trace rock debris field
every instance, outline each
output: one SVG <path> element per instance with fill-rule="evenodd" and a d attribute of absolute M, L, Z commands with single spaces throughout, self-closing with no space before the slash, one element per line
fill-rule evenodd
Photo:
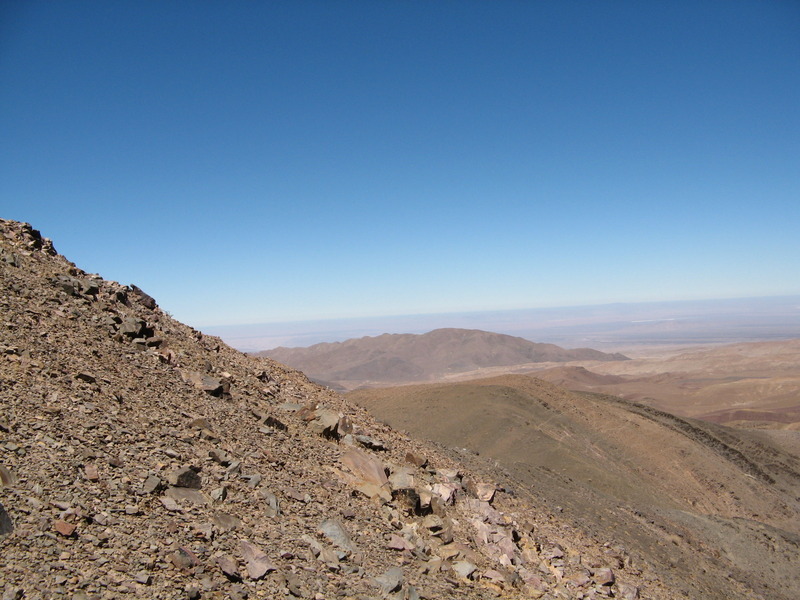
<path fill-rule="evenodd" d="M 413 439 L 372 419 L 364 410 L 270 359 L 249 357 L 171 318 L 142 290 L 86 273 L 56 253 L 52 243 L 27 224 L 0 219 L 0 557 L 1 599 L 202 598 L 414 599 L 419 598 L 670 598 L 675 596 L 653 576 L 649 565 L 610 540 L 590 539 L 516 493 L 507 473 L 473 456 L 467 469 L 456 451 Z"/>

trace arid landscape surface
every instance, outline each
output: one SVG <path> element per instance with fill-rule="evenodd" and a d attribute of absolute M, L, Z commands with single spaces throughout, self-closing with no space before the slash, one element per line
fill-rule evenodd
<path fill-rule="evenodd" d="M 648 406 L 604 394 L 572 392 L 527 375 L 506 375 L 481 380 L 358 390 L 347 395 L 393 427 L 494 460 L 552 507 L 561 507 L 563 518 L 578 523 L 600 539 L 611 537 L 652 557 L 666 569 L 660 574 L 690 597 L 714 597 L 733 580 L 748 583 L 768 597 L 793 596 L 800 592 L 800 581 L 794 571 L 800 537 L 798 523 L 800 472 L 797 432 L 742 430 L 675 416 Z"/>
<path fill-rule="evenodd" d="M 362 387 L 381 387 L 427 381 L 462 381 L 512 373 L 531 374 L 569 389 L 612 394 L 677 414 L 715 422 L 754 427 L 797 429 L 800 425 L 800 339 L 724 344 L 683 345 L 639 343 L 609 354 L 587 349 L 567 350 L 551 344 L 539 344 L 517 337 L 475 330 L 441 329 L 422 335 L 388 335 L 361 338 L 339 343 L 319 344 L 306 348 L 280 348 L 261 353 L 302 370 L 315 380 L 338 390 L 351 390 Z"/>
<path fill-rule="evenodd" d="M 289 598 L 363 600 L 567 598 L 793 600 L 800 596 L 799 465 L 796 429 L 741 429 L 677 416 L 648 404 L 599 392 L 575 392 L 522 373 L 475 380 L 359 390 L 344 396 L 271 359 L 245 355 L 167 315 L 146 292 L 87 273 L 56 253 L 52 243 L 27 224 L 0 220 L 0 351 L 0 591 L 4 600 L 64 598 L 79 600 L 115 598 L 198 599 Z M 619 386 L 625 377 L 649 377 L 639 360 L 582 350 L 579 361 L 607 373 L 578 372 L 585 381 Z M 512 340 L 514 345 L 543 352 L 524 356 L 542 370 L 559 366 L 577 367 L 574 353 Z M 498 367 L 460 359 L 453 376 Z M 444 339 L 500 339 L 492 333 L 445 332 Z M 453 355 L 441 355 L 436 368 L 453 366 Z M 792 350 L 788 349 L 785 370 L 791 372 Z M 416 364 L 432 362 L 419 353 Z"/>

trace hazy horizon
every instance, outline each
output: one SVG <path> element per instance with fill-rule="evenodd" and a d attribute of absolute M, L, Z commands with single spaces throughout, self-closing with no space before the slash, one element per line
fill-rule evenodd
<path fill-rule="evenodd" d="M 484 311 L 305 321 L 202 327 L 204 333 L 219 336 L 231 346 L 246 352 L 269 350 L 280 346 L 305 347 L 324 342 L 339 342 L 358 337 L 405 333 L 419 334 L 441 328 L 478 329 L 522 337 L 535 342 L 555 343 L 567 348 L 590 347 L 601 350 L 610 350 L 644 344 L 694 345 L 699 343 L 714 344 L 779 339 L 800 338 L 800 295 L 785 296 L 612 304 L 492 311 Z"/>

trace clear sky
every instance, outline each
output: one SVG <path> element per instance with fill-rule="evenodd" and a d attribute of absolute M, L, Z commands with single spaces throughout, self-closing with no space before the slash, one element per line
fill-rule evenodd
<path fill-rule="evenodd" d="M 176 317 L 195 326 L 422 313 L 800 293 L 800 1 L 626 1 L 102 2 L 5 2 L 0 3 L 0 217 L 31 222 L 80 268 L 141 287 Z"/>

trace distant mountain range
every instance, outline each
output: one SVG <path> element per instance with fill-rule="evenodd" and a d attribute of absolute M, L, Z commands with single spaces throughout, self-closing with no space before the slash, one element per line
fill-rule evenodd
<path fill-rule="evenodd" d="M 360 385 L 378 385 L 427 381 L 447 376 L 489 367 L 512 366 L 533 363 L 584 361 L 615 361 L 628 360 L 626 356 L 617 353 L 611 354 L 587 348 L 566 349 L 553 344 L 536 343 L 519 337 L 478 330 L 449 328 L 434 330 L 424 334 L 387 334 L 332 343 L 321 343 L 305 348 L 289 348 L 281 347 L 257 353 L 301 370 L 313 379 L 341 389 L 351 389 Z"/>

